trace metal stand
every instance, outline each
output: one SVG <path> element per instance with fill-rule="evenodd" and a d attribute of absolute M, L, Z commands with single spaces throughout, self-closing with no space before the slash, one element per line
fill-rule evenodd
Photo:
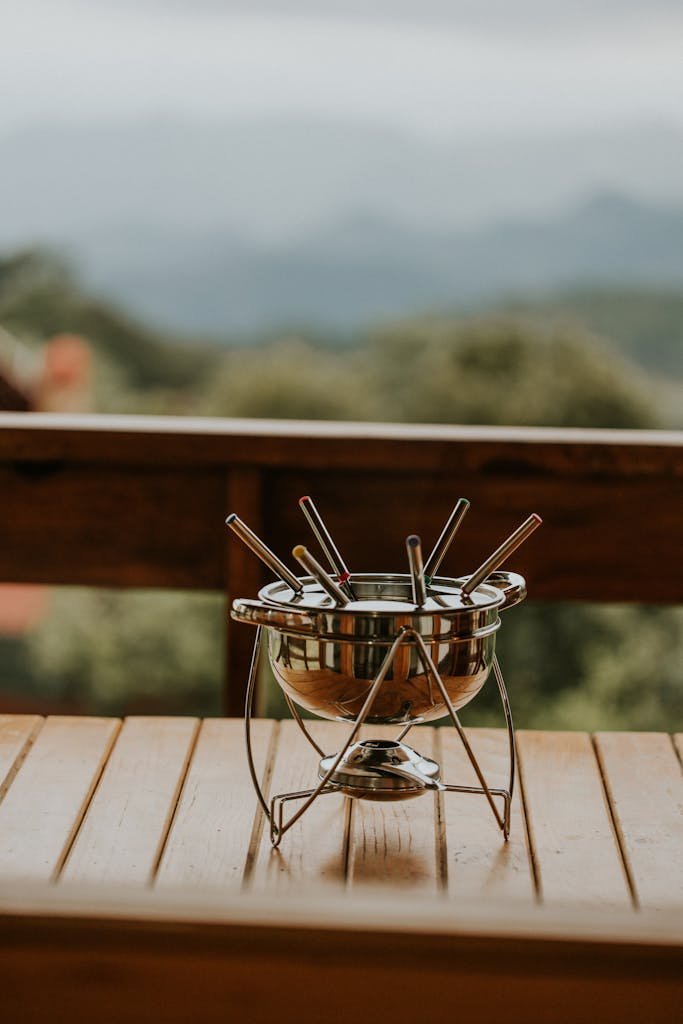
<path fill-rule="evenodd" d="M 356 740 L 401 645 L 412 640 L 417 649 L 428 679 L 439 690 L 445 706 L 479 782 L 480 786 L 463 786 L 446 784 L 413 771 L 404 773 L 419 787 L 438 791 L 480 794 L 486 797 L 497 824 L 507 842 L 510 830 L 511 804 L 515 778 L 515 752 L 514 729 L 509 702 L 502 673 L 497 658 L 493 658 L 493 670 L 504 711 L 508 733 L 510 774 L 507 789 L 489 787 L 474 754 L 442 680 L 423 639 L 411 626 L 402 628 L 390 646 L 359 713 L 354 721 L 344 746 L 333 758 L 326 758 L 322 750 L 310 735 L 295 704 L 287 696 L 287 703 L 294 718 L 310 744 L 320 756 L 331 762 L 322 775 L 317 786 L 308 790 L 275 795 L 268 804 L 260 786 L 254 764 L 251 737 L 251 724 L 255 687 L 263 638 L 261 625 L 257 629 L 248 682 L 245 705 L 245 729 L 248 763 L 253 784 L 259 801 L 270 824 L 270 837 L 273 847 L 277 847 L 285 834 L 302 816 L 319 796 L 340 791 L 340 787 L 331 781 L 349 749 Z M 284 803 L 300 799 L 304 803 L 284 822 Z M 399 743 L 412 727 L 412 722 L 400 732 L 396 742 Z M 501 798 L 503 802 L 502 816 L 493 797 Z"/>

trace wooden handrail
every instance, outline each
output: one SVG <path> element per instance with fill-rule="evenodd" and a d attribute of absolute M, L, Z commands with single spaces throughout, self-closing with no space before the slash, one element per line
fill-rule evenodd
<path fill-rule="evenodd" d="M 510 566 L 527 575 L 533 599 L 664 602 L 683 601 L 682 549 L 683 497 L 683 432 L 474 427 L 5 413 L 0 418 L 0 580 L 20 582 L 213 589 L 240 596 L 254 595 L 264 579 L 261 565 L 223 527 L 226 513 L 236 510 L 287 562 L 293 545 L 309 536 L 296 502 L 301 493 L 313 494 L 352 570 L 405 570 L 404 538 L 418 531 L 429 548 L 458 496 L 468 496 L 473 506 L 443 569 L 447 572 L 468 572 L 531 511 L 539 512 L 545 525 L 513 559 Z M 239 626 L 231 636 L 229 677 L 242 680 L 252 638 L 248 629 Z M 228 711 L 236 711 L 242 697 L 240 687 L 231 689 Z"/>

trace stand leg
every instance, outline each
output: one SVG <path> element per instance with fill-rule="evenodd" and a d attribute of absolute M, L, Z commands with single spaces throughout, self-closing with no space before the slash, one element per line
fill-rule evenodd
<path fill-rule="evenodd" d="M 474 754 L 439 673 L 421 636 L 411 628 L 405 627 L 398 633 L 386 655 L 344 745 L 317 786 L 309 790 L 273 796 L 269 807 L 259 783 L 254 763 L 251 736 L 251 725 L 255 687 L 263 638 L 261 626 L 257 630 L 248 681 L 245 705 L 245 730 L 248 764 L 253 784 L 260 804 L 270 824 L 271 843 L 274 847 L 278 846 L 283 836 L 309 808 L 319 795 L 339 791 L 329 783 L 340 762 L 356 738 L 369 713 L 376 696 L 388 673 L 399 647 L 410 638 L 414 639 L 429 681 L 435 684 L 439 691 L 480 784 L 480 788 L 441 784 L 444 791 L 481 794 L 486 796 L 497 823 L 507 841 L 510 830 L 511 804 L 516 770 L 514 727 L 505 684 L 497 658 L 493 658 L 493 669 L 505 715 L 508 734 L 510 765 L 509 786 L 507 790 L 489 787 Z M 297 723 L 310 743 L 322 758 L 325 754 L 308 732 L 295 705 L 288 697 L 287 702 Z M 283 809 L 286 802 L 303 799 L 304 803 L 286 823 L 283 819 Z M 502 819 L 493 797 L 501 797 L 505 803 Z M 409 723 L 400 734 L 399 741 L 405 736 L 414 723 Z"/>
<path fill-rule="evenodd" d="M 285 699 L 289 709 L 293 717 L 306 738 L 311 745 L 317 752 L 321 758 L 326 757 L 325 753 L 312 737 L 305 726 L 302 718 L 296 705 L 286 693 L 284 693 Z"/>
<path fill-rule="evenodd" d="M 493 663 L 493 669 L 505 715 L 508 734 L 510 769 L 508 792 L 509 791 L 510 801 L 513 795 L 516 771 L 516 752 L 514 726 L 508 697 L 501 669 L 497 658 L 494 654 Z"/>
<path fill-rule="evenodd" d="M 509 834 L 510 802 L 511 794 L 506 791 L 498 791 L 497 795 L 504 796 L 504 812 L 502 818 L 494 800 L 494 792 L 489 787 L 474 754 L 442 680 L 423 639 L 416 631 L 410 629 L 409 633 L 413 636 L 428 676 L 434 681 L 440 692 L 470 762 L 474 770 L 481 787 L 481 791 L 486 797 L 499 827 L 507 841 Z M 446 789 L 469 792 L 478 792 L 469 787 L 445 787 Z"/>
<path fill-rule="evenodd" d="M 274 796 L 271 802 L 270 816 L 271 822 L 270 836 L 272 846 L 279 846 L 278 835 L 287 830 L 283 826 L 283 807 L 286 802 L 308 798 L 313 794 L 314 789 L 310 789 L 302 791 L 285 793 Z M 338 792 L 337 788 L 332 786 L 328 786 L 319 791 L 320 796 L 330 793 Z"/>
<path fill-rule="evenodd" d="M 317 787 L 311 790 L 304 803 L 290 818 L 286 823 L 276 827 L 271 818 L 271 841 L 274 846 L 278 846 L 283 836 L 300 818 L 328 785 L 331 778 L 348 749 L 355 740 L 364 722 L 367 717 L 378 692 L 393 662 L 397 650 L 405 641 L 408 634 L 408 630 L 401 630 L 396 637 L 388 651 L 377 675 L 371 686 L 367 697 L 354 723 L 346 741 Z"/>
<path fill-rule="evenodd" d="M 245 700 L 245 734 L 248 764 L 251 777 L 258 799 L 269 821 L 270 815 L 268 805 L 260 787 L 254 763 L 251 736 L 251 723 L 253 708 L 253 701 L 262 641 L 262 627 L 258 625 L 253 649 Z"/>

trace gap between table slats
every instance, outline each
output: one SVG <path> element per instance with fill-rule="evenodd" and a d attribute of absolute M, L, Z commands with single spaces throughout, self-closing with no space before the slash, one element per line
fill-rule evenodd
<path fill-rule="evenodd" d="M 151 879 L 164 844 L 193 748 L 199 724 L 197 719 L 178 717 L 131 717 L 125 720 L 61 873 L 61 880 L 68 882 L 118 881 L 128 884 L 147 884 Z"/>
<path fill-rule="evenodd" d="M 244 724 L 240 719 L 206 719 L 202 723 L 155 878 L 156 887 L 183 886 L 215 886 L 231 890 L 240 889 L 248 860 L 248 851 L 260 835 L 263 815 L 257 802 L 248 769 L 244 743 Z M 255 767 L 266 792 L 279 725 L 270 720 L 255 720 L 252 731 Z"/>
<path fill-rule="evenodd" d="M 661 733 L 602 733 L 595 734 L 595 743 L 621 844 L 628 862 L 639 905 L 645 908 L 660 909 L 683 905 L 683 793 L 683 780 L 680 763 L 670 737 Z"/>
<path fill-rule="evenodd" d="M 677 733 L 672 737 L 672 741 L 683 770 L 683 734 Z"/>
<path fill-rule="evenodd" d="M 533 903 L 536 895 L 533 866 L 529 848 L 520 781 L 518 776 L 513 796 L 511 816 L 511 830 L 508 842 L 504 841 L 485 796 L 475 794 L 444 793 L 441 797 L 445 829 L 446 885 L 449 896 L 491 900 L 502 899 Z M 466 729 L 468 739 L 489 786 L 496 788 L 507 788 L 509 781 L 509 758 L 508 735 L 504 729 Z M 477 778 L 455 729 L 442 728 L 436 731 L 439 748 L 437 759 L 441 763 L 443 781 L 451 784 L 479 786 Z M 498 807 L 502 813 L 502 799 L 494 798 Z"/>
<path fill-rule="evenodd" d="M 250 869 L 245 879 L 245 887 L 254 892 L 268 892 L 274 894 L 313 888 L 339 888 L 344 885 L 348 828 L 348 814 L 347 799 L 341 794 L 322 794 L 283 838 L 279 848 L 272 850 L 267 825 L 257 837 L 250 853 Z M 319 757 L 294 721 L 282 721 L 280 727 L 271 767 L 270 795 L 311 789 L 318 783 L 317 772 Z M 317 743 L 329 754 L 338 749 L 350 727 L 328 722 L 314 721 L 305 723 Z M 292 801 L 285 804 L 285 823 L 296 811 L 303 801 Z"/>
<path fill-rule="evenodd" d="M 435 894 L 443 887 L 441 847 L 441 822 L 437 794 L 429 792 L 413 799 L 397 801 L 353 801 L 350 823 L 347 876 L 347 884 L 351 889 L 369 885 L 376 887 L 401 887 L 404 896 Z M 421 726 L 410 733 L 405 741 L 427 757 L 435 757 L 435 729 Z M 401 728 L 368 726 L 362 732 L 362 738 L 394 739 Z"/>
<path fill-rule="evenodd" d="M 117 719 L 56 716 L 47 719 L 37 734 L 0 806 L 0 877 L 5 881 L 11 879 L 51 880 L 58 875 L 92 797 L 120 725 Z"/>
<path fill-rule="evenodd" d="M 2 801 L 9 788 L 43 724 L 43 717 L 36 715 L 23 715 L 1 714 L 0 719 L 0 803 Z"/>
<path fill-rule="evenodd" d="M 580 732 L 548 732 L 519 730 L 517 734 L 517 748 L 530 843 L 542 902 L 548 904 L 565 903 L 601 906 L 627 906 L 632 902 L 629 882 L 617 837 L 614 830 L 610 808 L 590 736 Z"/>

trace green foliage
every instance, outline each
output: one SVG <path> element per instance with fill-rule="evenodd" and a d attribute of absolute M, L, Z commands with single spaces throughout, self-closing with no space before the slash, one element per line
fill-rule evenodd
<path fill-rule="evenodd" d="M 180 343 L 141 326 L 109 304 L 83 293 L 63 263 L 46 253 L 26 252 L 0 260 L 0 324 L 20 337 L 43 340 L 60 333 L 77 333 L 87 338 L 107 368 L 116 367 L 120 394 L 125 406 L 125 389 L 170 388 L 181 390 L 196 387 L 214 365 L 217 355 L 213 348 L 205 344 Z"/>
<path fill-rule="evenodd" d="M 285 339 L 261 347 L 229 351 L 202 407 L 212 415 L 325 419 L 566 426 L 651 427 L 659 425 L 653 387 L 601 340 L 563 330 L 543 330 L 510 317 L 467 321 L 434 318 L 400 324 L 370 336 L 362 345 L 336 350 L 322 349 L 300 339 Z"/>
<path fill-rule="evenodd" d="M 257 348 L 243 348 L 230 350 L 226 353 L 221 370 L 216 376 L 202 404 L 202 411 L 212 415 L 285 419 L 347 419 L 353 416 L 356 379 L 349 363 L 340 352 L 332 352 L 317 348 L 307 341 L 296 338 L 285 338 Z"/>
<path fill-rule="evenodd" d="M 428 422 L 570 426 L 641 427 L 657 425 L 648 385 L 597 339 L 577 333 L 541 329 L 513 318 L 496 317 L 462 322 L 438 319 L 414 322 L 388 330 L 369 342 L 365 363 L 368 382 L 378 391 L 378 418 Z"/>
<path fill-rule="evenodd" d="M 216 714 L 220 710 L 225 602 L 221 595 L 150 591 L 120 591 L 62 588 L 52 591 L 52 611 L 31 635 L 22 656 L 28 692 L 32 692 L 31 680 L 40 682 L 40 694 L 49 699 L 61 698 L 80 708 L 110 714 L 166 709 L 172 713 Z M 3 673 L 2 682 L 15 688 L 22 679 Z"/>
<path fill-rule="evenodd" d="M 645 729 L 675 731 L 683 720 L 683 688 L 680 683 L 683 648 L 683 609 L 639 605 L 537 604 L 531 602 L 507 615 L 496 645 L 508 684 L 516 725 L 529 728 L 596 729 Z M 467 722 L 473 724 L 493 724 L 501 721 L 496 688 L 488 683 L 486 689 L 467 712 Z"/>
<path fill-rule="evenodd" d="M 534 320 L 559 323 L 571 330 L 589 330 L 611 339 L 621 353 L 651 372 L 662 376 L 673 375 L 683 378 L 683 294 L 680 289 L 629 288 L 602 287 L 579 289 L 539 301 L 519 301 L 510 308 Z"/>

